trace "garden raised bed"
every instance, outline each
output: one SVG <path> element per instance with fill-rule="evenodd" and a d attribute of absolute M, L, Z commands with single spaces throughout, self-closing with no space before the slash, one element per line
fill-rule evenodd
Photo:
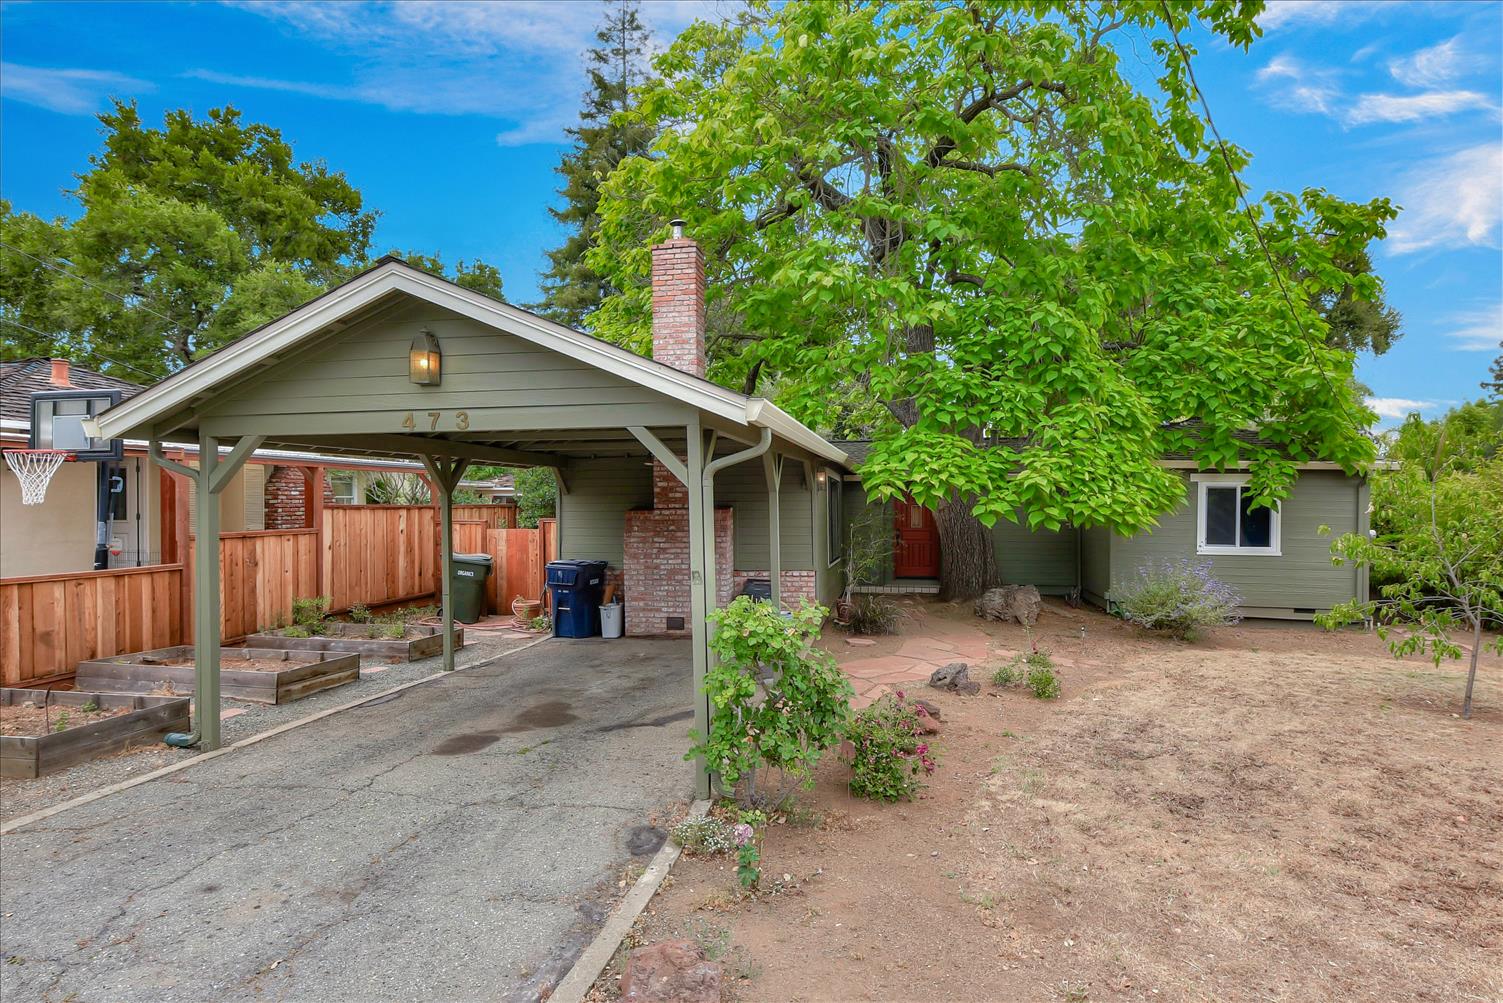
<path fill-rule="evenodd" d="M 39 734 L 0 735 L 0 776 L 33 778 L 134 746 L 156 743 L 168 731 L 189 731 L 189 702 L 188 698 L 80 691 L 54 691 L 0 688 L 0 706 L 19 708 L 28 701 L 45 710 L 44 719 L 55 726 L 65 712 L 76 722 L 85 716 L 82 708 L 93 702 L 102 711 L 125 711 L 114 715 Z"/>
<path fill-rule="evenodd" d="M 254 648 L 220 648 L 222 696 L 269 704 L 286 703 L 322 690 L 356 681 L 359 676 L 359 655 L 351 653 L 277 650 Z M 80 688 L 132 693 L 150 693 L 169 683 L 175 693 L 192 693 L 195 683 L 194 646 L 182 645 L 79 663 L 75 681 Z"/>
<path fill-rule="evenodd" d="M 380 625 L 335 622 L 324 624 L 324 633 L 307 637 L 290 637 L 279 631 L 267 631 L 247 636 L 245 645 L 252 648 L 310 651 L 351 652 L 391 662 L 411 661 L 440 654 L 443 649 L 441 626 L 411 623 L 405 626 L 403 637 L 393 639 L 372 635 L 380 632 Z M 454 646 L 456 650 L 464 646 L 463 628 L 457 625 L 454 629 Z"/>

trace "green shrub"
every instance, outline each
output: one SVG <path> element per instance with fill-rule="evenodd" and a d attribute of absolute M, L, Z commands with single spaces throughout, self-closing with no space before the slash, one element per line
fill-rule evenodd
<path fill-rule="evenodd" d="M 96 699 L 92 698 L 80 707 L 82 713 L 92 713 L 100 710 L 100 706 Z"/>
<path fill-rule="evenodd" d="M 709 735 L 691 734 L 695 744 L 688 755 L 702 755 L 746 806 L 781 803 L 793 784 L 810 782 L 813 768 L 826 750 L 839 742 L 846 730 L 852 686 L 829 653 L 813 647 L 827 609 L 805 602 L 788 616 L 771 606 L 742 595 L 709 616 L 715 628 L 709 645 L 718 659 L 703 683 L 713 708 Z M 771 799 L 757 794 L 757 772 L 766 767 L 780 772 L 783 789 Z"/>
<path fill-rule="evenodd" d="M 380 635 L 383 639 L 400 640 L 405 636 L 406 629 L 403 623 L 387 623 L 379 626 Z"/>
<path fill-rule="evenodd" d="M 727 852 L 734 848 L 730 825 L 716 817 L 707 815 L 697 818 L 685 819 L 670 830 L 669 837 L 691 855 L 713 855 Z"/>
<path fill-rule="evenodd" d="M 1061 690 L 1058 678 L 1051 664 L 1042 664 L 1031 668 L 1027 671 L 1026 685 L 1036 699 L 1057 699 L 1060 695 Z"/>
<path fill-rule="evenodd" d="M 1182 640 L 1191 639 L 1199 628 L 1235 624 L 1239 619 L 1237 609 L 1242 599 L 1232 587 L 1211 577 L 1209 561 L 1196 564 L 1184 560 L 1140 567 L 1136 579 L 1113 591 L 1113 603 L 1116 613 L 1124 619 L 1148 630 L 1165 633 Z"/>
<path fill-rule="evenodd" d="M 54 732 L 62 732 L 68 729 L 69 716 L 66 711 L 61 711 L 53 728 Z"/>
<path fill-rule="evenodd" d="M 901 692 L 884 696 L 857 714 L 849 729 L 848 736 L 853 748 L 850 790 L 854 796 L 889 802 L 911 798 L 920 787 L 920 777 L 932 774 L 937 764 L 936 756 L 924 737 L 920 717 L 926 713 L 919 705 L 909 703 Z"/>
<path fill-rule="evenodd" d="M 530 628 L 535 631 L 542 632 L 551 631 L 553 624 L 552 617 L 545 613 L 533 618 L 530 622 Z"/>
<path fill-rule="evenodd" d="M 332 599 L 328 596 L 294 598 L 292 611 L 294 627 L 300 627 L 308 633 L 300 635 L 287 634 L 289 636 L 310 636 L 323 633 Z"/>
<path fill-rule="evenodd" d="M 368 623 L 373 619 L 373 615 L 368 605 L 361 603 L 357 603 L 350 606 L 348 613 L 351 621 L 357 623 Z"/>
<path fill-rule="evenodd" d="M 859 635 L 889 635 L 898 633 L 903 614 L 902 608 L 890 600 L 874 597 L 866 597 L 853 602 L 848 627 L 851 633 Z"/>
<path fill-rule="evenodd" d="M 289 638 L 307 638 L 313 636 L 313 632 L 304 626 L 296 625 L 284 628 L 282 631 L 282 635 Z"/>
<path fill-rule="evenodd" d="M 994 686 L 1001 687 L 1008 687 L 1016 685 L 1022 681 L 1024 673 L 1021 667 L 1022 655 L 1017 657 L 995 669 L 991 676 L 991 681 Z"/>

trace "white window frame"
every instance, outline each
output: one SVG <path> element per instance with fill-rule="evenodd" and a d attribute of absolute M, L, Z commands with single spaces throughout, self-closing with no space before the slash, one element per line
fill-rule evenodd
<path fill-rule="evenodd" d="M 1273 506 L 1270 516 L 1270 547 L 1250 547 L 1238 545 L 1206 544 L 1207 489 L 1211 487 L 1239 487 L 1236 517 L 1235 538 L 1240 540 L 1241 491 L 1251 479 L 1247 474 L 1206 473 L 1191 475 L 1196 487 L 1197 533 L 1197 555 L 1254 556 L 1282 556 L 1281 545 L 1281 511 L 1278 502 Z"/>
<path fill-rule="evenodd" d="M 326 475 L 330 488 L 330 493 L 334 500 L 333 504 L 358 504 L 359 493 L 356 472 L 343 470 L 327 470 Z M 350 488 L 349 495 L 349 501 L 341 501 L 341 494 L 335 486 L 335 474 L 342 475 L 348 475 Z"/>
<path fill-rule="evenodd" d="M 826 471 L 826 489 L 827 493 L 825 518 L 826 526 L 828 567 L 834 567 L 844 559 L 843 520 L 843 478 L 831 471 Z M 841 507 L 839 524 L 834 527 L 835 535 L 831 535 L 832 512 L 836 503 Z"/>

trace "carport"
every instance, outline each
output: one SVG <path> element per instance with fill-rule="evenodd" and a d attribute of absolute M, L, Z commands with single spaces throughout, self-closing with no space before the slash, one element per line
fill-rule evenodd
<path fill-rule="evenodd" d="M 588 460 L 635 457 L 662 465 L 687 492 L 694 724 L 700 735 L 708 731 L 710 707 L 700 688 L 711 658 L 706 615 L 716 603 L 715 476 L 728 466 L 756 460 L 762 467 L 769 499 L 768 531 L 774 603 L 780 600 L 778 491 L 785 464 L 802 464 L 811 483 L 817 466 L 845 464 L 846 455 L 767 401 L 727 391 L 695 374 L 694 366 L 649 359 L 450 283 L 390 257 L 284 317 L 259 328 L 97 417 L 99 435 L 149 440 L 154 461 L 193 481 L 199 519 L 194 574 L 197 717 L 191 741 L 211 750 L 220 744 L 218 495 L 251 453 L 262 446 L 358 457 L 415 457 L 425 465 L 440 511 L 446 670 L 454 667 L 449 589 L 453 492 L 471 462 L 553 468 L 565 507 L 570 504 L 571 470 Z M 654 336 L 699 338 L 698 372 L 703 373 L 703 266 L 699 248 L 676 227 L 674 238 L 654 248 Z M 200 467 L 186 467 L 164 457 L 165 442 L 197 443 Z M 695 781 L 701 797 L 709 793 L 709 774 L 700 762 Z"/>

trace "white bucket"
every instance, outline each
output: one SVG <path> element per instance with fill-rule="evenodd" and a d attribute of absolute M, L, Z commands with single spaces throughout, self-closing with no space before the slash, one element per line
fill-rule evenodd
<path fill-rule="evenodd" d="M 600 606 L 601 633 L 603 638 L 619 638 L 623 636 L 624 614 L 624 604 L 617 602 Z"/>

